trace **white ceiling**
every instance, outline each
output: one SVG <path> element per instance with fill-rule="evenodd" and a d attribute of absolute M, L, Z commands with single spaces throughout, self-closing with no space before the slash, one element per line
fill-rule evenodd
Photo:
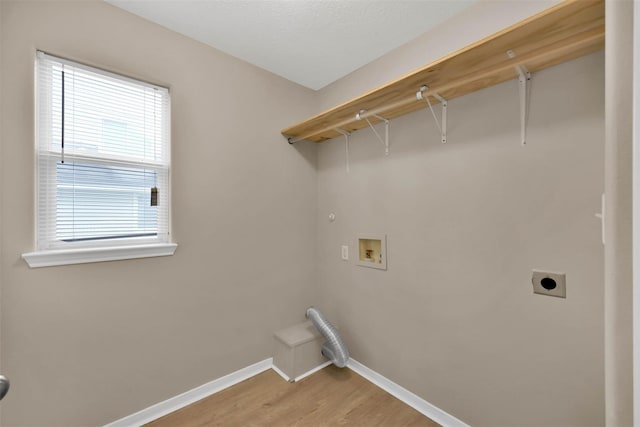
<path fill-rule="evenodd" d="M 212 46 L 222 51 L 312 89 L 320 89 L 418 36 L 479 0 L 146 0 L 105 0 L 110 3 L 177 32 Z"/>

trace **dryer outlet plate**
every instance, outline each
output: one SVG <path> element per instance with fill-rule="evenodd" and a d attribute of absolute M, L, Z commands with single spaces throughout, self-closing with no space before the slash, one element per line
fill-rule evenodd
<path fill-rule="evenodd" d="M 566 273 L 557 273 L 533 270 L 532 275 L 533 293 L 562 298 L 566 298 Z"/>

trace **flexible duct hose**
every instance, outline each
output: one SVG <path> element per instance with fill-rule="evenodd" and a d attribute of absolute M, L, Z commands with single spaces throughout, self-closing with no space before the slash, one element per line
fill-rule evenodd
<path fill-rule="evenodd" d="M 309 307 L 306 312 L 306 316 L 315 326 L 325 338 L 326 340 L 322 347 L 322 354 L 333 362 L 337 367 L 341 368 L 345 367 L 349 358 L 349 354 L 347 348 L 335 327 L 325 318 L 319 310 L 314 307 Z"/>

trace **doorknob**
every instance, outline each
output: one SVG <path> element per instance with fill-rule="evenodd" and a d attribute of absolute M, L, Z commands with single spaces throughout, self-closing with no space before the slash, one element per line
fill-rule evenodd
<path fill-rule="evenodd" d="M 9 379 L 2 375 L 0 375 L 0 400 L 2 400 L 9 390 L 10 384 Z"/>

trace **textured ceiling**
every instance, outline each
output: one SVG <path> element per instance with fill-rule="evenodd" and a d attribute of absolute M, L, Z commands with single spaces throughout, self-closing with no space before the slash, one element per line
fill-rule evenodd
<path fill-rule="evenodd" d="M 110 3 L 170 29 L 212 46 L 222 51 L 312 89 L 320 89 L 418 36 L 479 0 L 196 0 L 105 0 Z"/>

